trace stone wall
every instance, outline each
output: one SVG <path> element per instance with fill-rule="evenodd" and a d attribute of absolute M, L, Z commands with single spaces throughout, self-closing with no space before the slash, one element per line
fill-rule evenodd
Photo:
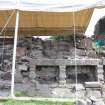
<path fill-rule="evenodd" d="M 95 81 L 100 80 L 100 76 L 102 81 L 104 80 L 102 76 L 102 72 L 98 72 L 103 69 L 96 65 L 101 65 L 97 55 L 95 51 L 93 50 L 91 45 L 91 40 L 89 39 L 81 39 L 79 43 L 80 45 L 81 46 L 77 46 L 77 59 L 75 62 L 74 56 L 75 52 L 73 43 L 70 41 L 62 40 L 58 41 L 50 40 L 42 40 L 38 38 L 22 38 L 18 40 L 17 49 L 16 65 L 15 82 L 15 91 L 18 92 L 18 91 L 27 93 L 28 96 L 33 96 L 60 97 L 64 97 L 66 93 L 68 95 L 65 97 L 71 97 L 73 93 L 69 91 L 73 90 L 72 89 L 72 85 L 76 82 L 74 78 L 75 78 L 74 73 L 75 69 L 74 64 L 78 65 L 77 70 L 78 71 L 79 83 L 83 83 L 87 81 Z M 11 41 L 11 43 L 5 45 L 4 53 L 3 54 L 5 56 L 2 56 L 2 48 L 1 49 L 1 64 L 0 77 L 2 81 L 7 80 L 10 82 L 11 78 L 11 74 L 12 60 L 13 41 Z M 85 42 L 86 40 L 90 41 L 90 42 L 87 47 Z M 89 80 L 83 78 L 86 76 L 89 78 L 91 77 L 91 79 Z M 74 77 L 73 78 L 73 79 L 70 78 Z M 61 95 L 60 93 L 61 90 Z"/>
<path fill-rule="evenodd" d="M 58 40 L 60 41 L 52 40 L 42 40 L 38 38 L 35 39 L 31 38 L 27 39 L 29 38 L 25 39 L 20 39 L 19 43 L 18 41 L 18 47 L 20 47 L 16 49 L 20 50 L 18 49 L 20 48 L 22 49 L 23 47 L 26 48 L 26 54 L 27 56 L 32 58 L 35 59 L 47 58 L 50 59 L 67 59 L 71 57 L 74 57 L 74 46 L 72 42 L 64 40 Z M 77 55 L 81 57 L 85 56 L 93 58 L 97 58 L 97 55 L 93 49 L 92 51 L 92 43 L 91 39 L 87 38 L 88 39 L 81 39 L 79 46 L 77 44 Z M 87 43 L 84 42 L 89 42 Z M 18 56 L 18 51 L 17 54 Z"/>
<path fill-rule="evenodd" d="M 11 87 L 11 83 L 10 85 L 11 81 L 11 76 L 12 62 L 13 48 L 13 39 L 9 39 L 5 40 L 6 39 L 0 39 L 0 96 L 9 96 Z"/>

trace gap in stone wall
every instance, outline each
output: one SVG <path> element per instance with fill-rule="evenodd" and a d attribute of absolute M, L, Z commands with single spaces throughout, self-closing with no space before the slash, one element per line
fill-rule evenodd
<path fill-rule="evenodd" d="M 93 81 L 97 81 L 96 72 L 96 67 L 95 66 L 91 66 L 89 65 L 85 66 L 81 65 L 82 66 L 77 66 L 77 72 L 78 76 L 77 74 L 78 81 L 77 79 L 78 83 L 81 83 Z M 76 82 L 75 78 L 76 80 L 75 71 L 75 66 L 67 66 L 66 69 L 66 76 L 67 78 L 66 79 L 67 83 L 75 83 Z"/>
<path fill-rule="evenodd" d="M 40 82 L 39 83 L 45 84 L 56 83 L 58 82 L 59 78 L 59 67 L 57 66 L 36 66 L 36 80 Z"/>

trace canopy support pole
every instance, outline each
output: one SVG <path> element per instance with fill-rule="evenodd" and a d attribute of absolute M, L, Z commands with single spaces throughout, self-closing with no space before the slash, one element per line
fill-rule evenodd
<path fill-rule="evenodd" d="M 15 71 L 16 67 L 15 69 L 16 65 L 16 55 L 17 41 L 18 32 L 19 22 L 19 11 L 17 9 L 16 14 L 16 18 L 15 29 L 14 42 L 13 51 L 13 55 L 12 68 L 12 74 L 11 87 L 11 97 L 14 98 L 15 98 L 14 91 L 15 82 L 14 84 L 15 81 Z"/>

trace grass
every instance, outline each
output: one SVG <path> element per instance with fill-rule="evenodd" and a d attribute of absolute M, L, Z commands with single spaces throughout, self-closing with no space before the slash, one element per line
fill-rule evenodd
<path fill-rule="evenodd" d="M 16 92 L 15 95 L 16 96 L 18 97 L 27 96 L 26 92 Z"/>
<path fill-rule="evenodd" d="M 3 103 L 3 105 L 74 105 L 74 103 L 72 102 L 56 102 L 42 101 L 19 101 L 13 100 L 9 100 L 1 103 Z"/>

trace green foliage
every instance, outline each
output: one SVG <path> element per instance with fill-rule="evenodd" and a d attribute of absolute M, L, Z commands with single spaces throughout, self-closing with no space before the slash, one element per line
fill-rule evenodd
<path fill-rule="evenodd" d="M 19 101 L 13 100 L 9 100 L 5 102 L 4 101 L 3 105 L 74 105 L 74 103 L 70 102 L 56 102 L 42 101 Z"/>
<path fill-rule="evenodd" d="M 74 105 L 74 103 L 66 102 L 65 102 L 61 105 Z"/>
<path fill-rule="evenodd" d="M 15 95 L 16 96 L 18 97 L 27 96 L 26 92 L 16 92 Z"/>
<path fill-rule="evenodd" d="M 50 39 L 55 40 L 57 41 L 65 39 L 64 38 L 64 36 L 59 36 L 61 35 L 57 36 L 51 36 Z"/>

